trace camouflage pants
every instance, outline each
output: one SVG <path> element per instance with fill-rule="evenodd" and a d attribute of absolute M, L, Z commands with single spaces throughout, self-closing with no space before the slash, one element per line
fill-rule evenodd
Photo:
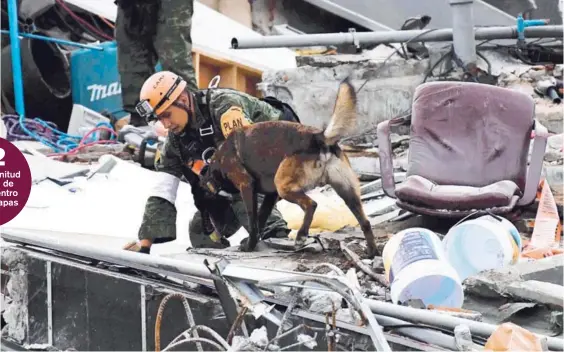
<path fill-rule="evenodd" d="M 179 75 L 187 81 L 187 88 L 192 91 L 198 90 L 192 58 L 192 48 L 191 29 L 193 10 L 193 0 L 159 0 L 158 13 L 152 13 L 144 16 L 157 16 L 153 24 L 156 28 L 146 30 L 154 34 L 143 36 L 134 36 L 127 29 L 133 19 L 128 18 L 124 10 L 118 6 L 115 30 L 115 36 L 118 48 L 118 66 L 121 78 L 123 107 L 127 111 L 131 113 L 135 112 L 135 106 L 138 100 L 140 90 L 144 82 L 154 71 L 155 64 L 159 61 L 163 70 L 171 71 Z"/>
<path fill-rule="evenodd" d="M 243 202 L 238 193 L 234 198 L 230 208 L 221 213 L 221 218 L 213 218 L 212 221 L 218 232 L 224 237 L 230 237 L 242 226 L 250 233 L 247 211 Z M 190 222 L 189 227 L 189 233 L 192 247 L 197 248 L 205 247 L 210 248 L 221 248 L 225 247 L 221 243 L 213 242 L 208 235 L 204 232 L 201 213 L 198 211 Z M 274 237 L 287 237 L 290 231 L 287 226 L 286 222 L 276 207 L 274 207 L 273 211 L 268 219 L 262 232 L 263 239 Z M 258 204 L 257 213 L 263 200 L 262 194 L 257 196 Z"/>

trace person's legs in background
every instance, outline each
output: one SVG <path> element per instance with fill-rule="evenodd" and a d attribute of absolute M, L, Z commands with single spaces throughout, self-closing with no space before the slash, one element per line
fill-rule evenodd
<path fill-rule="evenodd" d="M 129 11 L 126 13 L 119 5 L 115 25 L 115 38 L 117 43 L 118 59 L 118 67 L 121 80 L 123 109 L 131 114 L 130 124 L 134 126 L 144 126 L 148 123 L 137 114 L 135 107 L 138 101 L 139 93 L 144 82 L 154 71 L 156 63 L 156 56 L 151 44 L 153 35 L 132 35 L 137 23 L 131 23 L 140 19 L 134 17 L 139 15 L 138 11 Z"/>
<path fill-rule="evenodd" d="M 154 46 L 163 69 L 171 71 L 182 77 L 187 83 L 187 87 L 190 91 L 194 92 L 198 89 L 194 66 L 193 65 L 192 49 L 191 28 L 194 4 L 194 0 L 160 0 L 161 5 L 156 28 L 156 35 L 154 41 Z"/>

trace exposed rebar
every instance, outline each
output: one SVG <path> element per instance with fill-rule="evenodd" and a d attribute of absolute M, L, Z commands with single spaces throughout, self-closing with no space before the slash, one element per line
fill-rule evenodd
<path fill-rule="evenodd" d="M 160 329 L 163 315 L 166 305 L 171 298 L 177 298 L 181 299 L 185 310 L 188 322 L 190 327 L 194 327 L 195 323 L 191 309 L 189 305 L 188 301 L 185 296 L 179 293 L 172 293 L 165 296 L 162 300 L 160 304 L 158 309 L 157 316 L 155 324 L 155 351 L 158 352 L 160 351 Z M 198 351 L 203 352 L 203 349 L 201 343 L 195 340 L 198 347 Z M 197 331 L 193 331 L 194 337 L 196 339 L 200 338 Z M 167 348 L 171 348 L 169 345 Z"/>

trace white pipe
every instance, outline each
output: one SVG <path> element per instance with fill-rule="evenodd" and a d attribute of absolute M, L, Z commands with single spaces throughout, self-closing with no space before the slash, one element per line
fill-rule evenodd
<path fill-rule="evenodd" d="M 476 49 L 474 29 L 473 6 L 474 0 L 450 0 L 450 5 L 452 13 L 453 29 L 453 39 L 454 51 L 465 67 L 476 63 Z"/>
<path fill-rule="evenodd" d="M 443 28 L 441 29 L 397 31 L 331 33 L 302 35 L 290 35 L 268 36 L 257 38 L 240 38 L 234 37 L 231 42 L 232 48 L 237 49 L 291 47 L 300 47 L 319 46 L 365 44 L 383 44 L 413 42 L 436 42 L 453 40 L 453 28 Z M 474 27 L 475 39 L 480 40 L 507 39 L 517 39 L 517 31 L 516 26 L 505 26 L 501 27 Z M 560 25 L 547 25 L 549 26 L 525 27 L 525 34 L 526 38 L 562 38 L 564 26 Z"/>

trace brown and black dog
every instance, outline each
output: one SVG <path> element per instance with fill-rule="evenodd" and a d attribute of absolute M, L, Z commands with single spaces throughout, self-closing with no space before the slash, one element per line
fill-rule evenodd
<path fill-rule="evenodd" d="M 297 234 L 296 246 L 302 245 L 308 233 L 317 205 L 306 193 L 316 187 L 329 184 L 345 202 L 360 224 L 368 245 L 368 255 L 373 256 L 377 254 L 371 225 L 364 212 L 360 197 L 360 187 L 358 178 L 352 170 L 348 158 L 337 144 L 338 140 L 355 129 L 356 125 L 357 108 L 356 93 L 349 80 L 345 79 L 340 84 L 334 108 L 329 125 L 323 130 L 293 122 L 281 121 L 260 122 L 234 130 L 226 139 L 210 160 L 206 176 L 202 178 L 201 184 L 213 192 L 218 188 L 213 185 L 221 185 L 226 192 L 240 192 L 248 213 L 251 232 L 248 241 L 240 249 L 244 251 L 253 251 L 258 241 L 259 235 L 279 197 L 300 206 L 305 213 L 302 225 Z M 264 194 L 264 200 L 257 217 L 257 193 Z"/>

